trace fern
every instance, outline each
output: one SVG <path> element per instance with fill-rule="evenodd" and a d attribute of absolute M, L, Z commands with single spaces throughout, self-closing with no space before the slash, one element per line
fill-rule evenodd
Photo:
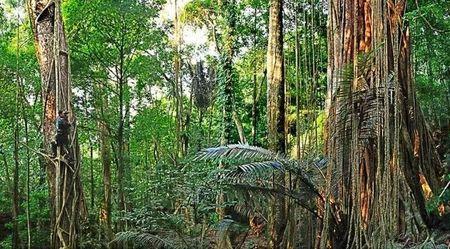
<path fill-rule="evenodd" d="M 149 234 L 150 233 L 131 231 L 127 231 L 125 232 L 121 232 L 117 234 L 114 240 L 110 242 L 110 246 L 111 244 L 122 243 L 131 243 L 138 248 L 153 248 L 157 249 L 161 248 L 175 248 L 174 246 L 167 241 L 155 235 Z"/>

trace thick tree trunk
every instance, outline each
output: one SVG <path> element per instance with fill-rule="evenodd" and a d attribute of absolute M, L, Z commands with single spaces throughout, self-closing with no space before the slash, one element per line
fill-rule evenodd
<path fill-rule="evenodd" d="M 433 226 L 432 218 L 425 210 L 425 201 L 439 186 L 438 178 L 440 167 L 431 139 L 421 112 L 416 100 L 411 74 L 409 54 L 409 35 L 407 27 L 401 26 L 405 2 L 401 1 L 395 4 L 390 1 L 346 0 L 333 1 L 329 0 L 329 45 L 327 110 L 328 108 L 326 152 L 329 158 L 327 194 L 330 198 L 326 208 L 320 242 L 320 247 L 375 248 L 385 248 L 389 241 L 404 232 L 405 207 L 418 211 L 425 225 Z"/>
<path fill-rule="evenodd" d="M 231 137 L 233 125 L 233 113 L 235 76 L 236 78 L 233 67 L 233 59 L 235 51 L 235 39 L 236 17 L 235 0 L 220 0 L 219 4 L 223 17 L 223 21 L 225 25 L 224 29 L 222 50 L 220 51 L 222 64 L 220 80 L 222 80 L 222 95 L 224 99 L 222 104 L 223 118 L 223 130 L 221 140 L 221 146 L 231 142 Z"/>
<path fill-rule="evenodd" d="M 43 129 L 44 137 L 44 152 L 48 155 L 52 154 L 50 146 L 55 134 L 55 122 L 57 110 L 69 110 L 70 114 L 69 119 L 73 121 L 75 117 L 71 110 L 71 91 L 68 49 L 65 37 L 60 10 L 60 1 L 30 0 L 28 9 L 35 37 L 36 54 L 39 61 L 42 84 L 44 111 Z M 80 177 L 80 154 L 76 131 L 76 127 L 73 127 L 70 135 L 68 160 L 51 159 L 47 156 L 45 162 L 49 185 L 50 186 L 52 231 L 51 238 L 51 248 L 76 248 L 78 243 L 79 223 L 86 214 Z M 74 162 L 67 164 L 69 160 Z"/>
<path fill-rule="evenodd" d="M 270 0 L 269 32 L 267 56 L 267 95 L 268 149 L 282 154 L 286 154 L 286 129 L 285 110 L 286 106 L 285 91 L 285 79 L 283 51 L 283 0 Z M 281 196 L 276 196 L 271 200 L 269 224 L 270 238 L 270 248 L 280 248 L 286 224 L 285 202 L 285 198 Z M 274 188 L 283 187 L 285 184 L 285 178 L 284 174 L 275 173 L 273 182 Z"/>

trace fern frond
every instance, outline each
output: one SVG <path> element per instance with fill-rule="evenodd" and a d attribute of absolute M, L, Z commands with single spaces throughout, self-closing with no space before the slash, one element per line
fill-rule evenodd
<path fill-rule="evenodd" d="M 163 239 L 155 235 L 150 234 L 148 233 L 132 231 L 127 231 L 123 232 L 117 233 L 115 239 L 110 242 L 110 245 L 116 243 L 131 243 L 138 248 L 173 248 L 173 247 L 170 243 Z"/>
<path fill-rule="evenodd" d="M 250 160 L 273 160 L 282 157 L 268 150 L 259 147 L 251 146 L 247 144 L 232 144 L 230 145 L 203 149 L 194 157 L 193 161 L 214 160 L 229 159 Z"/>

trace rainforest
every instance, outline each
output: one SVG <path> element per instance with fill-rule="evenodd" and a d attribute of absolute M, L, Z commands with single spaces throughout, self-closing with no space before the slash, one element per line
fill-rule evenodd
<path fill-rule="evenodd" d="M 181 248 L 185 249 L 410 248 L 450 248 L 450 14 L 450 2 L 446 0 L 0 0 L 0 249 L 158 249 Z"/>

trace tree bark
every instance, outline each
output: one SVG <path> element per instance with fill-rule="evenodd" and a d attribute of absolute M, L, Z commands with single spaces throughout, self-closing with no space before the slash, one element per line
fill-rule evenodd
<path fill-rule="evenodd" d="M 285 90 L 285 76 L 283 52 L 283 0 L 270 0 L 269 31 L 267 57 L 267 98 L 268 146 L 269 150 L 282 154 L 286 154 L 286 126 L 285 111 L 286 107 Z M 280 248 L 286 224 L 285 198 L 282 196 L 276 196 L 271 200 L 269 226 L 270 236 L 270 248 Z M 273 182 L 274 188 L 285 187 L 285 178 L 284 174 L 274 173 Z"/>
<path fill-rule="evenodd" d="M 52 154 L 51 144 L 55 134 L 55 122 L 57 110 L 68 110 L 70 114 L 69 118 L 72 122 L 75 118 L 71 104 L 71 93 L 69 55 L 60 10 L 60 1 L 36 0 L 31 0 L 28 5 L 28 10 L 35 38 L 36 55 L 39 63 L 42 85 L 44 111 L 43 124 L 44 139 L 43 144 L 44 153 L 48 155 Z M 60 160 L 60 158 L 53 160 L 46 155 L 45 160 L 48 182 L 50 187 L 52 232 L 50 248 L 77 248 L 80 220 L 84 218 L 86 214 L 80 176 L 80 154 L 76 130 L 73 126 L 70 136 L 69 153 L 68 158 L 74 162 L 69 165 L 67 160 Z"/>
<path fill-rule="evenodd" d="M 325 152 L 329 158 L 327 196 L 331 196 L 326 204 L 320 243 L 320 248 L 331 247 L 359 248 L 364 247 L 387 247 L 390 241 L 400 234 L 404 233 L 405 206 L 410 206 L 420 214 L 423 224 L 429 227 L 433 226 L 433 218 L 425 211 L 425 200 L 439 188 L 440 163 L 432 145 L 432 141 L 416 99 L 411 71 L 408 26 L 403 26 L 402 21 L 406 1 L 393 2 L 380 0 L 373 1 L 363 0 L 329 0 L 328 61 L 328 79 L 326 139 Z"/>

